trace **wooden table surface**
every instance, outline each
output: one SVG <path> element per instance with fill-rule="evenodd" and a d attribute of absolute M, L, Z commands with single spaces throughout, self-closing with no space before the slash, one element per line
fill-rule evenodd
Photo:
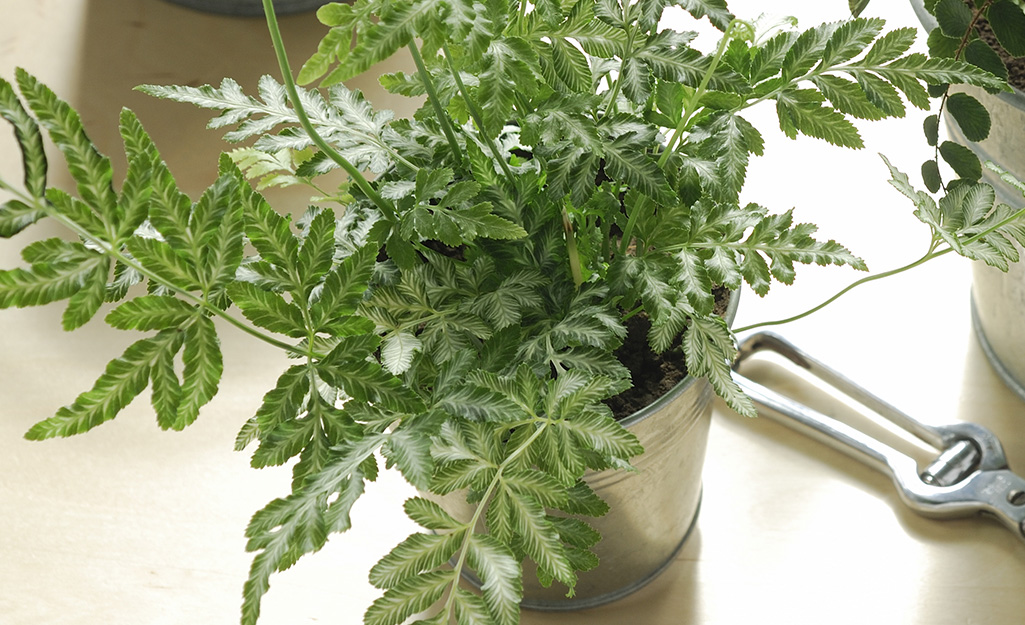
<path fill-rule="evenodd" d="M 146 400 L 137 401 L 120 418 L 82 437 L 32 444 L 21 437 L 31 425 L 75 398 L 134 337 L 105 327 L 99 319 L 73 334 L 59 332 L 60 307 L 0 311 L 0 625 L 220 624 L 236 622 L 249 561 L 242 532 L 252 512 L 287 492 L 289 470 L 248 468 L 248 455 L 232 452 L 233 436 L 285 365 L 280 355 L 229 331 L 223 333 L 226 371 L 220 394 L 185 433 L 160 432 Z M 1025 622 L 1025 543 L 988 519 L 937 521 L 916 517 L 901 504 L 888 478 L 766 419 L 742 419 L 719 404 L 715 410 L 704 477 L 705 497 L 697 530 L 668 571 L 632 597 L 602 608 L 576 613 L 523 613 L 524 624 L 702 624 L 771 623 L 1009 625 Z M 221 144 L 218 132 L 203 130 L 208 114 L 131 91 L 139 83 L 213 84 L 230 75 L 249 87 L 274 68 L 262 21 L 208 17 L 154 0 L 3 0 L 0 4 L 0 75 L 11 80 L 14 66 L 26 67 L 80 109 L 93 137 L 120 169 L 117 115 L 123 105 L 137 110 L 183 187 L 194 194 L 211 182 Z M 990 368 L 971 333 L 969 317 L 970 265 L 946 256 L 926 267 L 856 291 L 818 314 L 777 331 L 918 418 L 936 424 L 970 420 L 986 424 L 1002 438 L 1013 468 L 1025 471 L 1025 404 L 1005 388 Z M 911 175 L 930 154 L 921 138 L 921 111 L 865 129 L 866 150 L 845 152 L 811 139 L 786 140 L 767 109 L 750 115 L 767 137 L 767 155 L 753 163 L 745 196 L 779 212 L 796 206 L 798 219 L 820 223 L 822 236 L 841 240 L 879 272 L 909 262 L 924 253 L 929 231 L 912 217 L 912 206 L 888 185 L 879 151 Z M 264 624 L 356 623 L 377 592 L 365 581 L 368 567 L 413 529 L 398 508 L 411 491 L 396 475 L 387 472 L 353 511 L 354 528 L 273 581 L 264 603 Z M 745 292 L 738 325 L 774 319 L 807 309 L 857 277 L 851 270 L 810 268 L 799 271 L 796 288 L 778 288 L 764 300 Z M 845 0 L 772 2 L 777 11 L 801 13 L 804 26 L 845 16 Z M 282 20 L 294 60 L 310 54 L 321 33 L 309 15 Z M 749 373 L 809 401 L 818 396 L 770 366 L 758 364 Z M 871 8 L 895 26 L 916 24 L 908 4 L 875 0 Z M 10 134 L 0 131 L 0 171 L 17 171 L 18 157 Z M 386 99 L 372 80 L 359 83 L 377 103 L 405 115 L 411 105 Z M 17 267 L 21 242 L 0 241 L 0 268 Z M 765 3 L 738 0 L 730 5 L 739 14 L 757 14 Z M 286 210 L 302 209 L 302 198 L 280 193 L 273 200 Z M 827 411 L 842 411 L 837 401 L 819 398 Z M 55 183 L 67 186 L 67 175 L 56 172 Z"/>

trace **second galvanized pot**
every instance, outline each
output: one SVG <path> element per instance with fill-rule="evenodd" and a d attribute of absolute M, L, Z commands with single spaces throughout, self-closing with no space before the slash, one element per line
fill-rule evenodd
<path fill-rule="evenodd" d="M 994 368 L 1008 386 L 1025 400 L 1025 262 L 1012 263 L 1006 273 L 977 261 L 973 266 L 972 309 L 973 326 L 981 347 Z M 968 87 L 963 90 L 981 102 L 991 114 L 992 129 L 988 138 L 981 142 L 970 142 L 950 116 L 946 116 L 946 131 L 950 140 L 971 148 L 983 162 L 990 161 L 1020 179 L 1025 178 L 1025 92 L 1015 88 L 1011 93 L 991 94 L 981 89 Z M 1022 194 L 1006 183 L 993 171 L 983 168 L 983 181 L 994 187 L 999 201 L 1015 208 L 1025 205 Z M 911 4 L 926 30 L 934 29 L 937 24 L 923 6 L 923 0 L 912 0 Z M 1025 251 L 1018 251 L 1025 259 Z"/>

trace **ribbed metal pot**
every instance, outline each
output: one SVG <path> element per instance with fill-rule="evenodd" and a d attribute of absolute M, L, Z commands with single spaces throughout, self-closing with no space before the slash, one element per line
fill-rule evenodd
<path fill-rule="evenodd" d="M 1021 397 L 1025 399 L 1025 262 L 1014 263 L 1006 273 L 977 261 L 973 264 L 972 317 L 974 331 L 985 354 L 1004 382 Z M 947 115 L 945 127 L 949 139 L 972 149 L 983 162 L 990 161 L 1020 178 L 1025 178 L 1025 93 L 1017 89 L 1010 93 L 991 94 L 975 87 L 959 88 L 982 102 L 991 115 L 992 129 L 988 138 L 978 143 L 967 140 L 958 125 Z M 1023 196 L 1009 185 L 1000 180 L 996 172 L 983 168 L 983 180 L 995 188 L 998 201 L 1016 208 L 1023 205 Z M 922 0 L 911 0 L 912 6 L 926 30 L 936 28 L 936 21 L 924 8 Z M 1025 252 L 1019 251 L 1025 259 Z"/>
<path fill-rule="evenodd" d="M 604 604 L 632 593 L 653 579 L 671 563 L 694 527 L 701 501 L 701 477 L 711 417 L 712 390 L 706 380 L 688 376 L 668 393 L 652 404 L 623 420 L 622 424 L 638 437 L 646 451 L 631 462 L 639 471 L 629 472 L 610 470 L 587 474 L 584 479 L 610 507 L 609 513 L 599 518 L 584 517 L 603 537 L 593 549 L 601 561 L 597 569 L 580 574 L 574 598 L 565 598 L 565 587 L 555 583 L 549 588 L 542 587 L 531 570 L 525 569 L 523 607 L 544 610 L 576 610 Z M 441 498 L 433 497 L 457 518 L 470 519 L 474 509 L 464 502 L 465 493 L 456 493 Z M 735 315 L 739 297 L 733 294 L 725 317 L 731 323 Z"/>

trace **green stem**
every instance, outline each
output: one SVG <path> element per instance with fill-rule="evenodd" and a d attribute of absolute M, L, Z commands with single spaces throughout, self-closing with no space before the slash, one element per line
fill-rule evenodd
<path fill-rule="evenodd" d="M 494 141 L 485 131 L 482 114 L 470 97 L 457 69 L 453 62 L 447 46 L 443 46 L 442 49 L 448 66 L 458 89 L 467 107 L 468 112 L 474 121 L 481 137 L 494 157 L 499 163 L 505 176 L 510 184 L 510 188 L 515 188 L 515 177 Z"/>
<path fill-rule="evenodd" d="M 462 151 L 455 136 L 449 117 L 442 106 L 434 83 L 419 51 L 415 42 L 411 41 L 407 46 L 410 52 L 426 90 L 428 98 L 433 108 L 448 142 L 454 158 L 458 162 L 462 162 Z"/>
<path fill-rule="evenodd" d="M 651 200 L 646 196 L 641 196 L 641 198 L 633 208 L 633 210 L 628 217 L 628 222 L 623 232 L 619 251 L 620 255 L 625 255 L 629 247 L 630 242 L 632 238 L 632 234 L 640 215 L 641 211 L 647 208 Z"/>
<path fill-rule="evenodd" d="M 699 106 L 701 99 L 705 94 L 712 77 L 720 64 L 731 41 L 733 33 L 739 24 L 738 20 L 733 20 L 729 25 L 723 35 L 716 52 L 708 69 L 695 91 L 686 101 L 683 115 L 658 162 L 659 167 L 663 167 L 689 125 L 690 121 Z"/>
<path fill-rule="evenodd" d="M 459 556 L 453 567 L 453 585 L 458 584 L 461 579 L 468 551 L 469 542 L 489 501 L 502 478 L 504 470 L 510 466 L 512 462 L 528 449 L 549 425 L 550 421 L 544 420 L 531 436 L 512 452 L 497 468 L 495 476 L 479 501 L 472 517 L 467 525 L 467 531 L 459 550 Z M 455 593 L 453 588 L 444 606 L 445 623 L 450 622 Z"/>
<path fill-rule="evenodd" d="M 562 217 L 567 246 L 567 250 L 572 277 L 578 291 L 583 283 L 583 278 L 573 225 L 565 206 L 562 209 Z"/>
<path fill-rule="evenodd" d="M 937 252 L 933 246 L 929 252 L 917 260 L 901 267 L 860 279 L 850 284 L 822 303 L 802 313 L 784 319 L 766 322 L 761 322 L 740 328 L 734 329 L 734 333 L 738 334 L 759 328 L 786 324 L 801 319 L 814 313 L 830 304 L 857 287 L 880 279 L 899 274 L 919 266 L 931 260 L 953 251 L 948 247 Z"/>
<path fill-rule="evenodd" d="M 333 148 L 321 137 L 312 124 L 300 100 L 294 80 L 276 17 L 272 0 L 263 0 L 263 6 L 270 36 L 282 75 L 285 88 L 301 126 L 316 146 L 337 164 L 342 167 L 365 195 L 378 207 L 388 220 L 396 221 L 396 214 L 393 205 L 380 196 L 370 183 L 355 166 Z"/>

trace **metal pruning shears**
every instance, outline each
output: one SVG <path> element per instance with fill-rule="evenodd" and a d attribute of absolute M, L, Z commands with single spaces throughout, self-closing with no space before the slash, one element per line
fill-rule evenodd
<path fill-rule="evenodd" d="M 855 458 L 884 473 L 891 474 L 902 500 L 914 511 L 927 517 L 952 518 L 983 514 L 996 519 L 1021 539 L 1025 541 L 1025 479 L 1010 471 L 1001 444 L 991 431 L 979 424 L 965 423 L 943 426 L 929 426 L 912 418 L 803 352 L 776 334 L 763 332 L 752 335 L 741 342 L 739 355 L 734 366 L 734 380 L 761 406 L 768 409 L 764 414 Z M 938 451 L 936 458 L 922 472 L 914 459 L 864 432 L 789 399 L 735 373 L 740 364 L 754 353 L 768 350 L 779 354 L 810 374 L 815 376 Z"/>

